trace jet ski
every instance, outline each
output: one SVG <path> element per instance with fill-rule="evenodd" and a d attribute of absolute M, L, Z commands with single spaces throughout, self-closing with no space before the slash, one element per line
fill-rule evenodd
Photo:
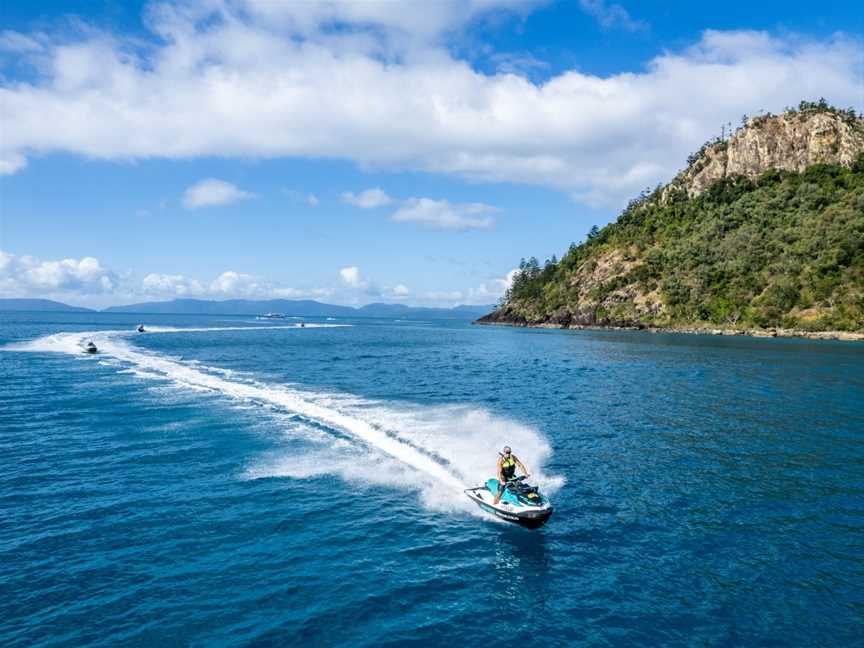
<path fill-rule="evenodd" d="M 85 345 L 84 349 L 86 353 L 95 354 L 98 350 L 96 346 L 92 340 Z"/>
<path fill-rule="evenodd" d="M 145 332 L 145 328 L 143 324 L 139 324 L 137 328 L 137 331 L 140 332 Z"/>
<path fill-rule="evenodd" d="M 525 476 L 520 476 L 506 482 L 504 491 L 498 505 L 493 504 L 495 496 L 498 490 L 499 482 L 496 478 L 488 479 L 485 485 L 465 490 L 465 494 L 483 509 L 503 519 L 531 529 L 537 529 L 544 525 L 553 512 L 553 508 L 546 497 L 542 495 L 537 487 L 524 483 Z"/>

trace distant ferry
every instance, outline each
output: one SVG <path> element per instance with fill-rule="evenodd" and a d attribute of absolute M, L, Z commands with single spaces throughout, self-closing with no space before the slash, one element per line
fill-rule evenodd
<path fill-rule="evenodd" d="M 285 315 L 281 313 L 275 313 L 271 312 L 260 316 L 261 319 L 285 319 Z"/>

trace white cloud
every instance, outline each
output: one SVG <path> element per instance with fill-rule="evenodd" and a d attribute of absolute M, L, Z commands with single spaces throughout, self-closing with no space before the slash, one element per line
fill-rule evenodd
<path fill-rule="evenodd" d="M 441 305 L 457 305 L 465 300 L 465 294 L 461 291 L 431 291 L 423 294 L 423 298 L 431 302 L 435 302 Z"/>
<path fill-rule="evenodd" d="M 203 207 L 226 205 L 251 197 L 251 193 L 242 190 L 230 183 L 217 179 L 210 178 L 200 181 L 185 190 L 182 201 L 186 209 L 195 209 Z"/>
<path fill-rule="evenodd" d="M 320 200 L 315 194 L 311 193 L 305 194 L 299 191 L 291 189 L 283 189 L 283 193 L 293 201 L 298 202 L 302 202 L 311 207 L 316 207 L 320 204 Z"/>
<path fill-rule="evenodd" d="M 111 292 L 117 284 L 117 276 L 102 266 L 97 258 L 89 257 L 75 259 L 69 258 L 58 261 L 43 261 L 30 256 L 17 256 L 0 250 L 0 294 L 8 296 L 51 295 L 64 292 L 75 293 L 104 293 Z"/>
<path fill-rule="evenodd" d="M 478 287 L 470 290 L 465 303 L 476 304 L 490 304 L 497 303 L 511 286 L 518 269 L 512 269 L 503 277 L 494 278 L 480 283 Z"/>
<path fill-rule="evenodd" d="M 519 270 L 515 268 L 502 277 L 495 277 L 484 280 L 475 286 L 460 290 L 435 290 L 419 293 L 413 301 L 419 305 L 450 308 L 460 305 L 493 305 L 498 303 L 512 283 L 513 276 Z"/>
<path fill-rule="evenodd" d="M 149 274 L 144 277 L 141 286 L 142 292 L 150 297 L 171 298 L 193 297 L 219 299 L 234 298 L 261 299 L 290 299 L 319 298 L 328 296 L 333 291 L 323 288 L 302 289 L 279 286 L 255 276 L 234 271 L 225 271 L 210 282 L 202 281 L 175 274 Z"/>
<path fill-rule="evenodd" d="M 231 271 L 224 272 L 210 284 L 210 292 L 215 294 L 230 295 L 253 295 L 260 294 L 264 291 L 264 287 L 260 285 L 254 277 L 250 275 Z"/>
<path fill-rule="evenodd" d="M 186 278 L 185 276 L 177 274 L 162 274 L 152 273 L 145 276 L 142 282 L 142 291 L 144 294 L 162 296 L 168 295 L 174 297 L 198 297 L 206 294 L 206 289 L 203 283 L 196 280 Z"/>
<path fill-rule="evenodd" d="M 403 283 L 396 283 L 395 285 L 382 287 L 370 278 L 366 276 L 355 266 L 341 268 L 339 272 L 343 286 L 342 290 L 334 294 L 341 303 L 350 303 L 354 305 L 365 303 L 371 300 L 389 302 L 403 302 L 411 296 L 411 290 Z"/>
<path fill-rule="evenodd" d="M 410 198 L 391 216 L 391 220 L 398 222 L 411 222 L 436 229 L 456 230 L 461 231 L 472 229 L 489 229 L 494 225 L 495 221 L 491 214 L 499 210 L 483 203 L 453 204 L 445 200 L 438 201 L 427 198 Z"/>
<path fill-rule="evenodd" d="M 374 283 L 370 282 L 365 291 L 366 296 L 376 300 L 380 300 L 386 302 L 404 302 L 411 297 L 411 291 L 406 285 L 399 283 L 393 286 L 386 286 L 379 290 Z"/>
<path fill-rule="evenodd" d="M 443 34 L 456 30 L 474 18 L 494 10 L 522 14 L 547 0 L 439 0 L 423 3 L 381 0 L 310 2 L 275 2 L 271 0 L 241 0 L 239 4 L 258 21 L 273 25 L 307 39 L 329 42 L 354 43 L 356 47 L 370 47 L 369 35 L 384 40 L 390 49 L 402 49 L 434 42 Z M 353 34 L 336 36 L 326 28 L 339 23 L 351 25 Z"/>
<path fill-rule="evenodd" d="M 445 200 L 435 200 L 428 198 L 414 198 L 398 201 L 379 188 L 372 188 L 355 195 L 351 192 L 345 192 L 340 196 L 343 202 L 365 209 L 370 209 L 398 202 L 398 207 L 391 217 L 394 222 L 413 222 L 430 228 L 450 230 L 487 229 L 492 227 L 495 221 L 491 214 L 499 210 L 481 203 L 453 204 Z"/>
<path fill-rule="evenodd" d="M 27 165 L 27 160 L 22 154 L 15 152 L 7 152 L 0 150 L 0 175 L 8 175 L 13 174 L 22 169 Z"/>
<path fill-rule="evenodd" d="M 597 19 L 600 24 L 603 28 L 607 29 L 618 26 L 628 31 L 636 31 L 647 29 L 647 25 L 645 22 L 632 19 L 626 9 L 617 3 L 607 4 L 605 0 L 579 0 L 579 4 L 583 11 Z"/>
<path fill-rule="evenodd" d="M 370 188 L 356 195 L 352 192 L 345 192 L 341 194 L 340 198 L 342 202 L 356 206 L 365 209 L 370 209 L 388 205 L 393 202 L 392 198 L 380 188 Z"/>
<path fill-rule="evenodd" d="M 279 286 L 253 275 L 232 271 L 225 271 L 208 284 L 206 294 L 211 297 L 223 298 L 274 299 L 274 298 L 291 299 L 319 298 L 329 296 L 332 291 L 325 288 L 306 288 L 302 289 Z"/>
<path fill-rule="evenodd" d="M 339 273 L 343 282 L 352 287 L 363 287 L 366 283 L 361 274 L 359 268 L 355 266 L 341 268 Z"/>
<path fill-rule="evenodd" d="M 503 279 L 503 288 L 506 290 L 512 287 L 515 277 L 519 272 L 519 268 L 514 268 L 507 273 Z"/>
<path fill-rule="evenodd" d="M 491 63 L 494 63 L 496 71 L 500 73 L 529 77 L 531 73 L 543 71 L 550 68 L 549 64 L 527 53 L 500 52 L 489 54 L 488 58 Z"/>
<path fill-rule="evenodd" d="M 306 289 L 284 288 L 273 288 L 270 294 L 272 298 L 289 299 L 317 299 L 326 298 L 333 294 L 333 290 L 326 288 L 314 288 Z"/>
<path fill-rule="evenodd" d="M 423 298 L 440 306 L 451 307 L 462 304 L 473 305 L 489 305 L 496 304 L 504 295 L 506 291 L 512 284 L 513 278 L 519 269 L 513 269 L 502 277 L 495 277 L 484 280 L 476 286 L 460 291 L 445 291 L 425 293 Z"/>
<path fill-rule="evenodd" d="M 4 51 L 14 53 L 29 53 L 41 51 L 43 47 L 37 40 L 21 33 L 9 30 L 4 30 L 0 35 L 0 51 Z"/>
<path fill-rule="evenodd" d="M 298 288 L 281 286 L 255 276 L 230 270 L 222 273 L 210 282 L 177 274 L 148 273 L 138 281 L 129 273 L 117 273 L 105 268 L 98 259 L 91 257 L 53 261 L 40 260 L 30 256 L 18 256 L 0 250 L 0 297 L 41 297 L 114 303 L 148 299 L 188 298 L 192 297 L 217 299 L 234 298 L 265 299 L 278 298 L 295 299 L 328 297 L 333 291 L 326 288 Z"/>
<path fill-rule="evenodd" d="M 414 3 L 276 3 L 265 0 L 209 1 L 151 8 L 147 23 L 155 35 L 146 48 L 87 28 L 78 39 L 39 37 L 42 51 L 21 55 L 39 63 L 31 79 L 0 82 L 5 134 L 0 145 L 0 173 L 22 170 L 29 155 L 60 151 L 101 159 L 224 157 L 321 157 L 347 159 L 367 167 L 429 171 L 485 181 L 526 183 L 554 187 L 591 204 L 620 204 L 645 187 L 671 178 L 687 157 L 725 123 L 761 109 L 778 111 L 803 99 L 824 96 L 837 105 L 862 107 L 861 40 L 840 35 L 821 41 L 756 32 L 705 32 L 694 47 L 663 53 L 636 71 L 600 77 L 570 69 L 538 84 L 517 73 L 482 74 L 443 47 L 443 37 L 489 10 L 509 7 L 525 11 L 519 2 L 428 2 L 421 13 Z M 588 3 L 609 24 L 628 24 L 614 4 Z"/>
<path fill-rule="evenodd" d="M 300 288 L 281 285 L 260 277 L 232 270 L 223 272 L 210 281 L 181 274 L 147 273 L 140 279 L 130 272 L 116 272 L 103 266 L 99 260 L 92 257 L 47 261 L 28 256 L 18 256 L 0 250 L 0 297 L 41 297 L 96 307 L 145 301 L 182 298 L 217 299 L 316 299 L 358 305 L 374 301 L 409 303 L 422 305 L 449 306 L 460 304 L 491 304 L 498 300 L 512 279 L 513 271 L 505 277 L 489 279 L 468 290 L 443 290 L 415 293 L 404 283 L 398 282 L 382 288 L 355 266 L 344 267 L 339 272 L 342 287 L 316 287 Z"/>

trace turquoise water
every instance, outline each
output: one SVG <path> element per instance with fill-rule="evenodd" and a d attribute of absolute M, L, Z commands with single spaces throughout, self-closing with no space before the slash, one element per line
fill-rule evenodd
<path fill-rule="evenodd" d="M 0 645 L 279 645 L 489 645 L 503 641 L 525 645 L 646 646 L 860 646 L 864 608 L 864 345 L 852 343 L 508 329 L 455 323 L 307 319 L 307 326 L 239 317 L 146 316 L 147 333 L 133 333 L 140 315 L 0 314 Z M 492 476 L 499 447 L 510 444 L 556 507 L 547 526 L 531 532 L 484 516 L 460 491 Z M 92 337 L 101 353 L 88 357 L 78 345 Z"/>

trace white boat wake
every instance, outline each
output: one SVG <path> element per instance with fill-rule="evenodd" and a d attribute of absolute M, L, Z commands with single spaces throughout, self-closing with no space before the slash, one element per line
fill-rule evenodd
<path fill-rule="evenodd" d="M 453 496 L 468 486 L 475 486 L 493 474 L 498 450 L 505 443 L 511 445 L 532 472 L 532 482 L 538 482 L 545 492 L 552 493 L 563 485 L 563 478 L 543 474 L 542 465 L 552 453 L 547 442 L 535 429 L 512 420 L 494 415 L 482 408 L 467 405 L 427 406 L 371 400 L 347 394 L 300 389 L 288 384 L 268 384 L 228 369 L 206 366 L 194 361 L 178 359 L 136 347 L 129 340 L 143 334 L 127 331 L 97 331 L 56 334 L 7 346 L 4 350 L 68 353 L 83 356 L 81 344 L 94 339 L 103 360 L 106 356 L 143 380 L 168 382 L 176 387 L 216 393 L 238 407 L 265 407 L 290 414 L 291 422 L 285 425 L 285 432 L 308 443 L 309 451 L 264 457 L 248 468 L 243 478 L 286 477 L 302 479 L 329 473 L 352 482 L 360 481 L 421 491 L 423 505 L 436 510 L 455 509 L 477 511 L 467 498 Z M 300 328 L 296 326 L 187 328 L 149 327 L 148 333 L 180 333 L 212 331 Z M 330 324 L 307 324 L 305 328 L 345 326 Z M 322 426 L 339 434 L 321 434 Z"/>

